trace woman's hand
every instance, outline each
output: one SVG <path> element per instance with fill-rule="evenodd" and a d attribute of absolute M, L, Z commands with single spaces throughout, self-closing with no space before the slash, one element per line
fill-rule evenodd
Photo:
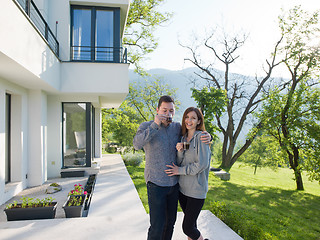
<path fill-rule="evenodd" d="M 180 152 L 184 151 L 183 150 L 183 143 L 182 142 L 178 142 L 176 146 L 176 149 Z"/>
<path fill-rule="evenodd" d="M 172 165 L 166 165 L 166 167 L 170 168 L 166 170 L 165 171 L 168 176 L 172 176 L 179 175 L 178 172 L 179 174 L 179 168 L 180 167 L 176 166 L 173 162 Z"/>

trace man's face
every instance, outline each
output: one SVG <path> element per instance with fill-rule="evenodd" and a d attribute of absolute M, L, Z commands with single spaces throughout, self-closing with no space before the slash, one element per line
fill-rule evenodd
<path fill-rule="evenodd" d="M 157 108 L 157 113 L 160 114 L 169 116 L 173 117 L 175 113 L 175 108 L 173 102 L 162 102 L 159 108 Z"/>

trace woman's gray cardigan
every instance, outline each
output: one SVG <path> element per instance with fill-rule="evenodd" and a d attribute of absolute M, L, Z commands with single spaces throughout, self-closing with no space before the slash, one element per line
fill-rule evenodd
<path fill-rule="evenodd" d="M 179 166 L 179 178 L 180 192 L 187 196 L 194 198 L 201 199 L 205 199 L 208 191 L 208 178 L 210 165 L 211 153 L 209 145 L 204 143 L 200 140 L 201 131 L 196 131 L 194 135 L 190 141 L 189 149 L 182 152 L 178 151 L 177 156 L 177 162 Z M 186 141 L 186 137 L 182 137 L 182 142 Z"/>

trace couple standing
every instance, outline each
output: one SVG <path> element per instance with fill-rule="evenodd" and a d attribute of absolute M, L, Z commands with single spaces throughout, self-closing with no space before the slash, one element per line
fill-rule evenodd
<path fill-rule="evenodd" d="M 207 132 L 201 133 L 205 130 L 203 116 L 197 108 L 189 107 L 184 113 L 181 126 L 179 122 L 172 122 L 172 117 L 175 112 L 174 100 L 169 96 L 162 96 L 159 100 L 157 111 L 154 121 L 145 122 L 140 125 L 134 138 L 133 143 L 134 147 L 138 150 L 143 148 L 145 152 L 145 179 L 147 187 L 150 221 L 150 226 L 148 232 L 148 240 L 170 240 L 173 234 L 173 230 L 176 219 L 178 200 L 184 213 L 184 217 L 182 227 L 185 234 L 192 240 L 204 240 L 197 227 L 196 222 L 204 202 L 208 188 L 208 178 L 211 154 L 209 144 L 211 137 Z M 182 141 L 190 143 L 188 150 L 184 150 Z"/>

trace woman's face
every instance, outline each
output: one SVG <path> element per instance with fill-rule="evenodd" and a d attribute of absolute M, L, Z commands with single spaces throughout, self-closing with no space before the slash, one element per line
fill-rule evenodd
<path fill-rule="evenodd" d="M 188 113 L 185 117 L 185 121 L 186 129 L 189 130 L 195 130 L 197 126 L 200 122 L 200 121 L 197 116 L 196 112 L 192 111 Z"/>

